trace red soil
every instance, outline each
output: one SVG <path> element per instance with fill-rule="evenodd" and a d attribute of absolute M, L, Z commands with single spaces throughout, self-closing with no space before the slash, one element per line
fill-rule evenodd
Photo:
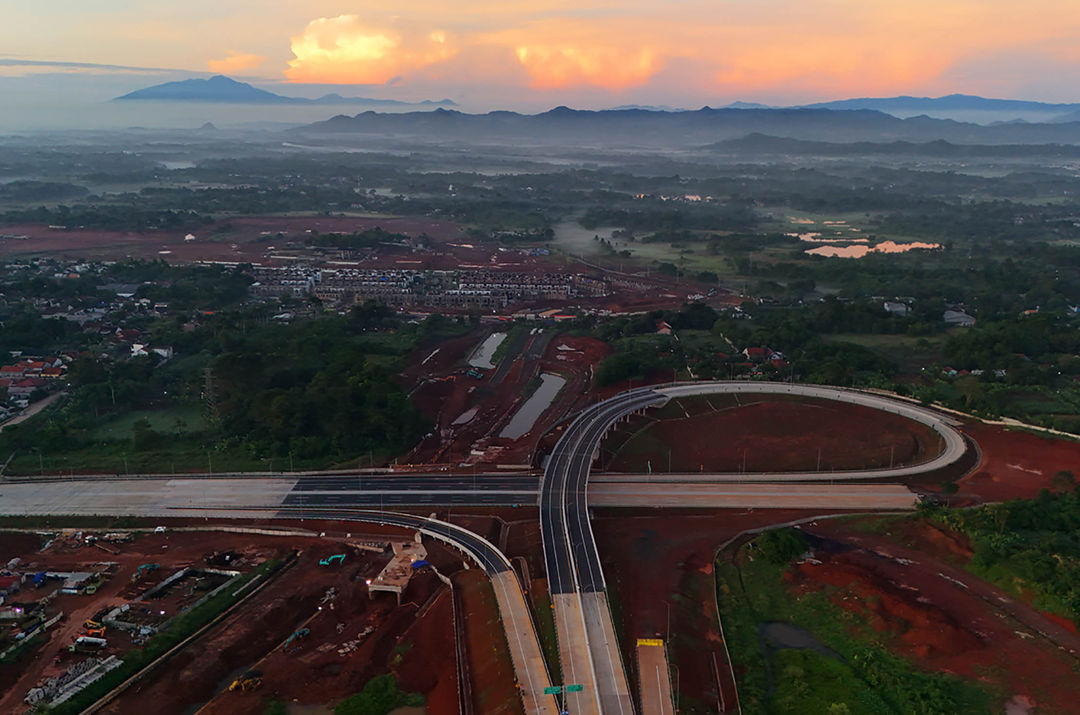
<path fill-rule="evenodd" d="M 533 355 L 535 341 L 547 339 L 545 334 L 529 335 L 520 353 L 506 356 L 508 368 L 498 384 L 491 383 L 495 372 L 490 370 L 483 381 L 466 375 L 465 357 L 484 335 L 475 332 L 444 344 L 432 358 L 434 346 L 417 351 L 412 357 L 411 364 L 401 375 L 407 386 L 420 383 L 413 395 L 414 402 L 436 422 L 436 430 L 408 455 L 407 462 L 414 465 L 438 464 L 451 469 L 463 464 L 528 464 L 533 460 L 541 435 L 575 408 L 589 387 L 592 367 L 611 349 L 599 340 L 561 335 L 553 338 L 541 355 Z M 529 432 L 517 439 L 499 438 L 499 432 L 528 396 L 528 386 L 542 371 L 561 374 L 568 382 Z M 475 407 L 475 415 L 464 424 L 453 424 L 461 415 Z"/>
<path fill-rule="evenodd" d="M 946 558 L 953 556 L 953 546 L 943 543 L 939 549 L 914 551 L 894 541 L 892 536 L 856 532 L 843 522 L 821 522 L 803 529 L 822 540 L 815 547 L 814 558 L 822 563 L 801 563 L 790 575 L 795 591 L 816 590 L 828 585 L 839 588 L 833 599 L 840 607 L 868 618 L 871 626 L 885 637 L 887 645 L 912 658 L 925 669 L 1002 683 L 1008 695 L 1019 694 L 1032 700 L 1047 712 L 1080 712 L 1075 696 L 1075 670 L 1080 664 L 1075 655 L 1080 651 L 1080 636 L 935 555 L 940 550 Z M 904 532 L 894 535 L 906 540 L 913 528 L 909 525 Z M 939 537 L 928 533 L 926 543 L 939 541 Z"/>
<path fill-rule="evenodd" d="M 376 574 L 386 561 L 387 556 L 350 554 L 342 568 L 326 569 L 317 563 L 334 549 L 329 543 L 306 552 L 295 567 L 195 645 L 181 652 L 150 681 L 127 692 L 108 712 L 134 712 L 147 701 L 177 703 L 177 711 L 194 702 L 209 701 L 204 713 L 262 713 L 265 699 L 330 706 L 360 690 L 371 677 L 390 671 L 397 675 L 404 690 L 422 692 L 430 698 L 434 712 L 452 712 L 456 706 L 456 672 L 452 654 L 453 632 L 444 588 L 432 573 L 419 573 L 410 581 L 399 607 L 393 594 L 377 594 L 370 599 L 363 580 Z M 263 672 L 263 685 L 255 695 L 225 690 L 232 679 L 251 667 Z M 429 560 L 443 567 L 456 568 L 458 560 L 436 545 L 429 552 Z M 300 626 L 310 628 L 310 635 L 291 644 L 289 653 L 282 652 L 282 642 Z M 328 588 L 336 589 L 336 597 L 323 603 Z M 338 650 L 355 641 L 355 649 L 342 655 Z"/>
<path fill-rule="evenodd" d="M 53 229 L 40 225 L 3 226 L 0 230 L 5 235 L 28 235 L 28 240 L 0 239 L 0 257 L 49 254 L 85 258 L 129 256 L 178 262 L 205 260 L 263 262 L 268 245 L 283 250 L 290 239 L 300 248 L 310 229 L 323 233 L 360 231 L 380 227 L 389 232 L 418 236 L 423 232 L 438 241 L 448 241 L 460 235 L 460 229 L 456 224 L 425 219 L 396 217 L 359 218 L 316 217 L 247 217 L 222 219 L 213 224 L 197 228 L 138 232 L 85 229 Z M 211 238 L 212 232 L 227 225 L 231 229 Z M 190 232 L 198 239 L 189 243 L 183 239 Z M 278 232 L 285 234 L 285 239 L 277 239 Z M 271 232 L 273 236 L 262 236 L 265 231 Z"/>
<path fill-rule="evenodd" d="M 978 501 L 997 501 L 1016 498 L 1031 498 L 1044 488 L 1053 488 L 1052 479 L 1055 473 L 1061 470 L 1070 470 L 1080 479 L 1080 442 L 1052 438 L 972 421 L 964 425 L 964 431 L 977 441 L 982 452 L 982 460 L 971 474 L 959 481 L 961 490 L 957 498 Z"/>
<path fill-rule="evenodd" d="M 514 676 L 513 667 L 501 622 L 499 618 L 494 592 L 486 576 L 475 568 L 457 573 L 454 579 L 456 588 L 460 589 L 464 610 L 464 622 L 468 648 L 468 656 L 474 704 L 477 713 L 520 713 L 524 712 Z M 453 657 L 448 653 L 443 653 L 443 657 Z"/>
<path fill-rule="evenodd" d="M 651 510 L 597 510 L 594 530 L 614 608 L 621 621 L 616 623 L 625 663 L 634 663 L 634 644 L 638 637 L 667 637 L 669 612 L 671 637 L 669 656 L 678 669 L 680 692 L 701 701 L 707 709 L 719 710 L 721 687 L 724 701 L 730 705 L 735 699 L 717 621 L 714 596 L 713 553 L 718 546 L 741 531 L 812 516 L 811 512 L 791 510 L 686 510 L 665 510 L 662 516 Z M 712 659 L 715 655 L 721 681 L 718 687 Z M 632 667 L 628 674 L 636 693 L 636 674 Z"/>
<path fill-rule="evenodd" d="M 639 433 L 649 416 L 632 421 L 622 428 L 623 434 L 634 434 L 607 467 L 610 471 L 644 471 L 649 460 L 655 470 L 667 470 L 669 445 L 678 444 L 680 449 L 671 450 L 670 472 L 710 471 L 737 472 L 813 471 L 819 467 L 822 471 L 886 467 L 931 459 L 938 449 L 938 439 L 931 430 L 915 422 L 871 408 L 819 400 L 786 400 L 763 396 L 740 397 L 738 404 L 727 403 L 722 395 L 709 399 L 719 411 L 656 422 Z"/>

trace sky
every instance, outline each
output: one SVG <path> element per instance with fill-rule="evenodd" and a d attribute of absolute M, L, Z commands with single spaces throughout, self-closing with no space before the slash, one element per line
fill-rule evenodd
<path fill-rule="evenodd" d="M 787 104 L 866 96 L 969 94 L 1051 101 L 1080 100 L 1080 3 L 1073 0 L 752 0 L 398 0 L 168 0 L 48 0 L 34 3 L 5 0 L 0 11 L 0 89 L 77 79 L 80 87 L 100 86 L 102 92 L 146 86 L 149 79 L 172 79 L 221 73 L 284 93 L 309 96 L 354 85 L 342 94 L 414 100 L 450 98 L 474 110 L 498 109 L 539 110 L 562 104 L 588 109 L 633 104 L 689 107 L 718 106 L 737 100 Z"/>

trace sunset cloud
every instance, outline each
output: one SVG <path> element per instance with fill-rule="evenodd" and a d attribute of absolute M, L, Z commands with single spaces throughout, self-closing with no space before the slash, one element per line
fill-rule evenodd
<path fill-rule="evenodd" d="M 623 103 L 698 105 L 742 99 L 781 103 L 864 95 L 971 93 L 1064 101 L 1078 99 L 1072 78 L 1080 72 L 1080 3 L 1051 0 L 812 0 L 434 0 L 364 0 L 291 0 L 277 4 L 258 0 L 186 0 L 181 4 L 152 0 L 97 0 L 61 10 L 52 3 L 12 4 L 0 26 L 0 46 L 9 54 L 72 63 L 55 71 L 75 71 L 78 63 L 206 69 L 221 73 L 258 72 L 266 79 L 319 84 L 389 84 L 404 96 L 448 95 L 488 107 L 542 106 L 552 102 L 596 105 Z M 4 67 L 7 73 L 47 71 L 29 65 Z M 221 52 L 239 42 L 244 51 Z"/>
<path fill-rule="evenodd" d="M 210 71 L 221 74 L 228 74 L 253 69 L 261 65 L 265 62 L 266 58 L 260 55 L 247 53 L 237 53 L 233 52 L 228 54 L 225 58 L 214 60 L 209 60 L 206 65 Z"/>
<path fill-rule="evenodd" d="M 455 54 L 446 32 L 437 28 L 420 31 L 401 31 L 367 25 L 353 14 L 317 19 L 309 23 L 302 34 L 292 38 L 291 47 L 294 58 L 288 62 L 287 77 L 290 81 L 353 84 L 384 84 L 409 72 L 449 59 Z"/>
<path fill-rule="evenodd" d="M 656 52 L 649 48 L 626 50 L 620 48 L 587 46 L 579 47 L 565 45 L 523 44 L 514 49 L 517 59 L 525 68 L 531 79 L 530 86 L 543 89 L 560 88 L 569 86 L 596 85 L 611 89 L 623 89 L 644 84 L 656 73 L 658 59 Z"/>

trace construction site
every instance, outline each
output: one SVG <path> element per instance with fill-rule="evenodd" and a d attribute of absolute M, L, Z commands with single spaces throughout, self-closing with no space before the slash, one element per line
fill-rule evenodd
<path fill-rule="evenodd" d="M 458 711 L 460 664 L 443 656 L 454 652 L 455 608 L 482 609 L 484 581 L 469 584 L 451 598 L 448 574 L 460 571 L 462 560 L 441 546 L 423 544 L 415 534 L 373 527 L 372 533 L 335 532 L 333 540 L 318 537 L 321 532 L 235 528 L 227 532 L 172 525 L 110 532 L 26 530 L 0 532 L 8 573 L 20 586 L 6 589 L 0 650 L 4 663 L 0 711 L 21 712 L 73 703 L 79 711 L 97 701 L 96 712 L 136 712 L 148 702 L 158 703 L 159 712 L 180 712 L 199 702 L 199 712 L 262 712 L 266 699 L 320 704 L 344 699 L 389 665 L 405 690 L 427 694 L 433 713 Z M 96 683 L 158 637 L 181 639 L 178 645 L 139 668 L 138 678 L 89 701 L 84 697 Z M 193 633 L 183 620 L 216 603 L 210 622 Z"/>

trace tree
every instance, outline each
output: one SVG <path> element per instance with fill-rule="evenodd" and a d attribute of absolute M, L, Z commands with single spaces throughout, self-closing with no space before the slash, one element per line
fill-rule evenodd
<path fill-rule="evenodd" d="M 1053 476 L 1051 480 L 1051 485 L 1054 491 L 1059 492 L 1073 490 L 1076 486 L 1075 474 L 1068 470 L 1058 470 Z"/>
<path fill-rule="evenodd" d="M 790 527 L 766 531 L 755 542 L 763 558 L 771 563 L 779 565 L 785 564 L 809 550 L 809 544 L 803 531 Z"/>
<path fill-rule="evenodd" d="M 946 504 L 948 505 L 951 500 L 951 497 L 958 493 L 959 489 L 959 485 L 953 479 L 942 483 L 941 488 L 942 493 L 946 495 Z"/>

